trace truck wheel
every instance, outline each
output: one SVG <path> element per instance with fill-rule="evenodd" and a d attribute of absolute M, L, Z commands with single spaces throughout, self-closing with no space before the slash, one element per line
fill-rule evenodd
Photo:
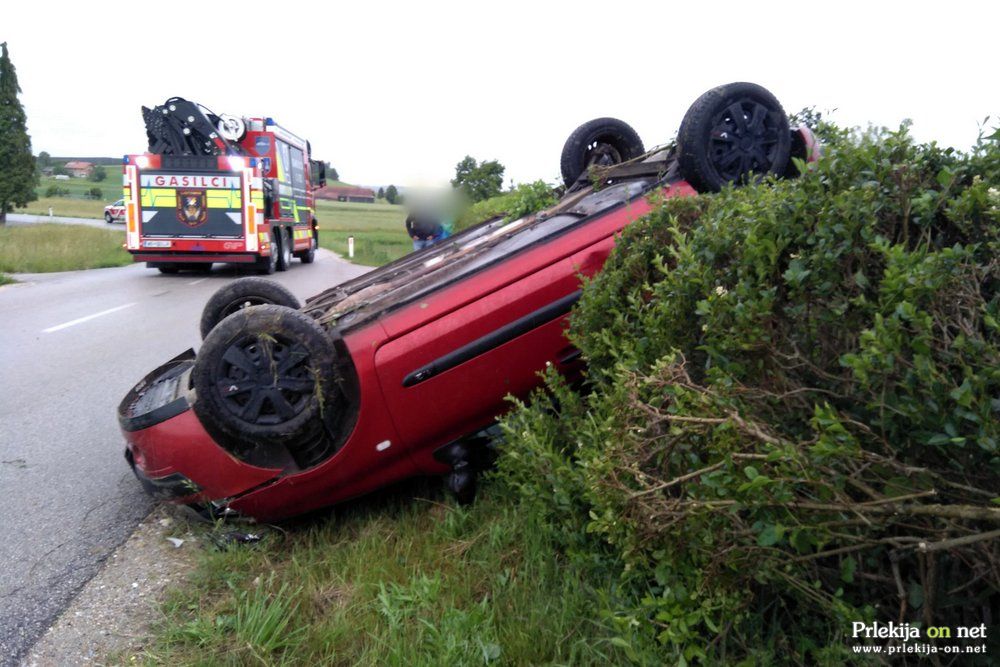
<path fill-rule="evenodd" d="M 290 268 L 292 257 L 292 243 L 291 234 L 286 230 L 277 235 L 279 242 L 279 251 L 276 266 L 276 271 L 285 271 Z"/>
<path fill-rule="evenodd" d="M 753 83 L 737 82 L 713 88 L 702 95 L 693 103 L 682 120 L 678 137 L 679 166 L 682 175 L 696 190 L 713 193 L 729 183 L 745 183 L 751 175 L 762 177 L 768 174 L 780 175 L 787 169 L 791 140 L 788 119 L 776 98 L 764 88 Z"/>
<path fill-rule="evenodd" d="M 299 300 L 285 287 L 270 280 L 254 277 L 244 277 L 231 282 L 216 291 L 205 304 L 200 323 L 201 338 L 206 338 L 211 330 L 229 315 L 251 306 L 274 304 L 298 310 L 301 306 Z"/>
<path fill-rule="evenodd" d="M 271 252 L 269 256 L 260 258 L 257 265 L 258 269 L 258 272 L 264 275 L 270 275 L 274 273 L 277 267 L 278 253 L 279 249 L 276 244 L 275 238 L 272 234 L 271 241 Z"/>
<path fill-rule="evenodd" d="M 623 121 L 613 118 L 598 118 L 585 123 L 574 130 L 565 142 L 561 156 L 561 171 L 565 185 L 569 188 L 592 165 L 616 164 L 642 155 L 645 151 L 641 139 L 634 129 Z"/>
<path fill-rule="evenodd" d="M 179 273 L 179 269 L 176 265 L 163 263 L 164 264 L 154 264 L 155 268 L 157 268 L 160 273 L 165 274 L 171 275 Z"/>
<path fill-rule="evenodd" d="M 315 258 L 317 242 L 315 235 L 311 239 L 311 244 L 308 250 L 299 252 L 297 256 L 303 264 L 310 264 L 314 262 Z"/>
<path fill-rule="evenodd" d="M 196 398 L 192 407 L 203 425 L 221 444 L 238 452 L 245 452 L 256 447 L 286 447 L 295 458 L 309 458 L 310 449 L 322 435 L 324 411 L 335 410 L 340 403 L 336 379 L 334 346 L 324 330 L 316 321 L 301 312 L 277 305 L 260 305 L 240 310 L 224 320 L 206 337 L 193 367 L 192 375 Z"/>

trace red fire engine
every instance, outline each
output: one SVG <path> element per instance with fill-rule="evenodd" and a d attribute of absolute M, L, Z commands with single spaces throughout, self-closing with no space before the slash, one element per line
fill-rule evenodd
<path fill-rule="evenodd" d="M 148 137 L 148 152 L 124 157 L 123 181 L 126 216 L 126 247 L 136 261 L 169 274 L 184 268 L 208 270 L 214 262 L 251 264 L 262 273 L 287 270 L 294 256 L 307 264 L 313 261 L 318 241 L 313 189 L 325 185 L 325 164 L 312 160 L 310 143 L 276 124 L 271 118 L 242 118 L 224 114 L 218 116 L 199 105 L 175 96 L 158 107 L 142 109 Z"/>

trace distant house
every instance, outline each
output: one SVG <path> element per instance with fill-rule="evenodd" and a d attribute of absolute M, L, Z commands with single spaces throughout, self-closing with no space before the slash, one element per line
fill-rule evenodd
<path fill-rule="evenodd" d="M 375 192 L 368 188 L 353 186 L 327 186 L 317 190 L 315 193 L 316 198 L 348 202 L 375 203 Z"/>
<path fill-rule="evenodd" d="M 77 178 L 84 178 L 89 177 L 95 166 L 92 163 L 83 161 L 70 161 L 65 164 L 65 167 L 69 174 Z"/>

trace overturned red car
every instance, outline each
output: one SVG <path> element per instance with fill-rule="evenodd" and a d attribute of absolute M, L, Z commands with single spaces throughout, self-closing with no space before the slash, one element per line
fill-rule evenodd
<path fill-rule="evenodd" d="M 580 276 L 599 272 L 623 227 L 650 211 L 649 195 L 692 196 L 764 174 L 794 176 L 799 162 L 816 160 L 819 148 L 808 128 L 792 128 L 778 101 L 754 83 L 733 83 L 710 90 L 696 101 L 685 116 L 675 145 L 647 153 L 632 127 L 606 117 L 582 125 L 566 140 L 561 163 L 566 193 L 554 207 L 515 221 L 491 220 L 311 298 L 302 306 L 279 285 L 259 278 L 239 279 L 220 289 L 206 306 L 202 322 L 203 344 L 198 353 L 187 351 L 149 374 L 120 403 L 119 418 L 127 443 L 126 458 L 144 487 L 156 496 L 216 515 L 234 513 L 263 520 L 279 519 L 355 497 L 409 476 L 444 474 L 452 491 L 469 500 L 483 456 L 483 440 L 473 437 L 506 409 L 506 395 L 523 396 L 539 384 L 538 371 L 550 364 L 568 374 L 580 372 L 580 357 L 564 336 L 566 316 L 581 294 Z"/>

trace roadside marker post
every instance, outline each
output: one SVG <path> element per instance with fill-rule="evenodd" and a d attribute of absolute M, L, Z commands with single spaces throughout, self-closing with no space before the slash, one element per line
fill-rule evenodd
<path fill-rule="evenodd" d="M 354 237 L 349 235 L 348 240 L 348 257 L 352 259 L 354 258 Z"/>

